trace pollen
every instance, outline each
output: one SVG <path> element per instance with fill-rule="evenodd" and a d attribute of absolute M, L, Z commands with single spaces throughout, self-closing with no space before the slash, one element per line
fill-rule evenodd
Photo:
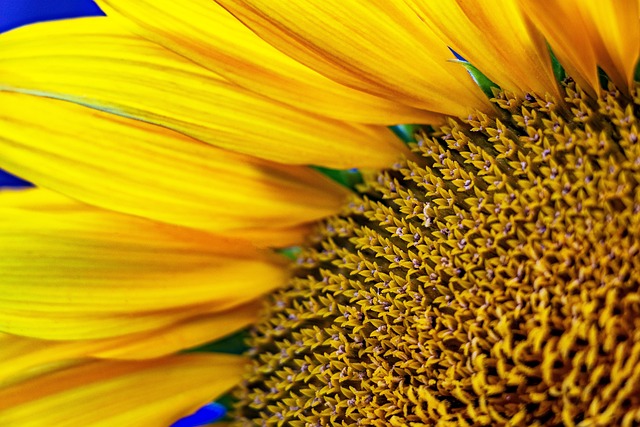
<path fill-rule="evenodd" d="M 452 119 L 438 129 L 418 132 L 412 158 L 365 181 L 342 213 L 324 222 L 296 262 L 295 275 L 288 287 L 271 295 L 263 319 L 257 324 L 250 340 L 252 364 L 243 383 L 236 391 L 235 425 L 242 426 L 535 426 L 640 425 L 640 147 L 638 143 L 640 102 L 637 87 L 631 99 L 611 86 L 594 99 L 568 79 L 563 83 L 564 99 L 494 91 L 495 116 L 477 113 L 464 120 Z"/>

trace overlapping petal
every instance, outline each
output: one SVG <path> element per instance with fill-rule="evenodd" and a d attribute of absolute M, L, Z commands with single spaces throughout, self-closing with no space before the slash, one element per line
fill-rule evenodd
<path fill-rule="evenodd" d="M 249 302 L 283 284 L 287 277 L 286 269 L 279 262 L 245 242 L 231 240 L 204 233 L 93 208 L 39 189 L 0 194 L 0 245 L 3 249 L 0 266 L 0 330 L 14 334 L 47 339 L 65 340 L 94 339 L 119 336 L 167 327 L 201 314 L 222 312 Z M 230 314 L 228 320 L 231 330 L 243 327 L 247 323 L 242 316 L 235 320 Z"/>
<path fill-rule="evenodd" d="M 291 243 L 292 238 L 298 238 L 300 224 L 329 215 L 339 209 L 345 196 L 345 190 L 307 167 L 282 165 L 253 158 L 213 147 L 164 128 L 61 101 L 29 95 L 0 91 L 0 166 L 43 187 L 47 187 L 94 205 L 175 224 L 226 234 L 251 231 L 253 240 L 265 242 L 260 233 L 264 230 L 273 245 Z"/>
<path fill-rule="evenodd" d="M 454 50 L 504 89 L 524 93 L 533 91 L 540 94 L 558 94 L 557 85 L 553 72 L 547 46 L 544 38 L 518 6 L 518 0 L 490 0 L 486 1 L 448 0 L 405 0 L 429 27 L 439 34 L 443 42 Z"/>
<path fill-rule="evenodd" d="M 530 15 L 547 39 L 563 66 L 586 88 L 599 88 L 597 66 L 601 67 L 618 87 L 626 91 L 631 87 L 640 51 L 640 6 L 637 0 L 590 0 L 569 2 L 561 0 L 544 1 L 520 0 L 523 10 Z"/>
<path fill-rule="evenodd" d="M 4 386 L 36 376 L 39 370 L 46 370 L 58 365 L 81 360 L 100 359 L 125 360 L 141 360 L 166 356 L 182 350 L 204 344 L 223 337 L 249 325 L 256 318 L 261 306 L 260 301 L 253 301 L 247 304 L 224 311 L 197 316 L 170 326 L 146 332 L 102 339 L 88 340 L 52 341 L 0 333 L 0 383 Z"/>
<path fill-rule="evenodd" d="M 110 18 L 98 17 L 68 21 L 45 23 L 23 28 L 0 36 L 0 89 L 68 100 L 117 114 L 164 126 L 221 148 L 287 164 L 312 164 L 345 169 L 353 167 L 382 167 L 394 161 L 401 146 L 386 128 L 362 125 L 354 125 L 308 113 L 262 97 L 223 78 L 154 43 L 145 40 L 117 26 Z M 305 92 L 298 92 L 295 96 L 305 98 Z M 10 99 L 2 103 L 10 109 Z M 387 104 L 386 112 L 394 107 Z M 347 108 L 356 109 L 354 103 Z"/>
<path fill-rule="evenodd" d="M 276 49 L 260 38 L 221 7 L 209 0 L 175 1 L 138 1 L 105 0 L 98 1 L 111 18 L 123 18 L 134 31 L 159 43 L 197 62 L 245 88 L 307 111 L 341 120 L 388 125 L 402 123 L 427 123 L 437 120 L 438 116 L 423 110 L 410 107 L 394 100 L 377 97 L 339 84 L 306 67 Z"/>
<path fill-rule="evenodd" d="M 0 425 L 8 427 L 72 426 L 110 427 L 119 426 L 166 426 L 196 409 L 201 405 L 222 395 L 238 381 L 244 369 L 243 359 L 235 356 L 217 354 L 176 356 L 142 361 L 99 361 L 74 365 L 0 389 Z"/>
<path fill-rule="evenodd" d="M 368 1 L 312 0 L 297 2 L 282 0 L 248 1 L 220 0 L 221 4 L 268 42 L 286 54 L 322 74 L 344 85 L 375 95 L 429 111 L 465 116 L 471 108 L 487 108 L 488 104 L 480 91 L 460 65 L 448 61 L 452 56 L 447 47 L 419 18 L 403 1 Z M 168 15 L 182 13 L 182 7 L 168 1 L 161 3 Z M 105 0 L 100 3 L 125 10 L 125 1 Z M 179 4 L 198 5 L 204 0 L 187 0 Z M 203 27 L 211 21 L 200 18 Z"/>

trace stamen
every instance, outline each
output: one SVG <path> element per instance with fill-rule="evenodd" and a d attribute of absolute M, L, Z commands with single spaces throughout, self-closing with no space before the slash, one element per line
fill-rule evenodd
<path fill-rule="evenodd" d="M 595 100 L 567 79 L 564 101 L 534 94 L 517 95 L 495 89 L 493 101 L 501 112 L 496 118 L 480 113 L 417 134 L 413 150 L 417 156 L 365 182 L 341 215 L 328 219 L 298 258 L 296 274 L 289 287 L 272 295 L 265 315 L 250 339 L 253 368 L 237 392 L 236 425 L 281 426 L 367 425 L 378 426 L 429 425 L 632 425 L 640 420 L 640 192 L 639 99 L 637 88 L 631 100 L 612 87 Z"/>

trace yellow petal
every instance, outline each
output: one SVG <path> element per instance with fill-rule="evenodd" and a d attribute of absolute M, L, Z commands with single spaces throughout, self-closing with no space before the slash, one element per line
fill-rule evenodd
<path fill-rule="evenodd" d="M 51 341 L 0 333 L 0 385 L 4 385 L 24 379 L 52 366 L 85 359 L 97 358 L 131 360 L 140 360 L 165 356 L 221 338 L 251 324 L 257 317 L 262 303 L 256 301 L 221 312 L 198 316 L 161 329 L 119 337 L 95 340 Z"/>
<path fill-rule="evenodd" d="M 355 167 L 384 167 L 396 160 L 401 144 L 388 129 L 381 127 L 354 125 L 304 112 L 268 99 L 242 88 L 170 51 L 119 28 L 109 18 L 99 17 L 76 20 L 46 23 L 25 27 L 0 36 L 1 61 L 0 68 L 0 89 L 68 100 L 127 117 L 132 117 L 151 123 L 159 124 L 215 146 L 287 164 L 312 164 L 344 169 Z"/>
<path fill-rule="evenodd" d="M 248 228 L 234 232 L 233 236 L 239 239 L 251 241 L 259 245 L 274 248 L 284 248 L 298 245 L 305 241 L 315 224 L 311 223 L 301 225 L 281 228 L 271 227 L 263 227 L 251 229 Z"/>
<path fill-rule="evenodd" d="M 81 313 L 72 312 L 68 314 L 52 311 L 20 309 L 4 309 L 0 319 L 0 327 L 13 334 L 51 340 L 74 340 L 97 339 L 108 337 L 115 337 L 128 334 L 153 331 L 198 315 L 212 311 L 229 309 L 231 305 L 207 305 L 205 306 L 185 307 L 178 309 L 149 312 L 145 311 L 133 312 L 129 314 L 93 314 L 85 312 Z M 24 301 L 31 297 L 31 295 L 25 295 Z M 4 301 L 0 304 L 5 305 Z"/>
<path fill-rule="evenodd" d="M 169 355 L 178 351 L 204 344 L 219 339 L 248 326 L 256 321 L 262 307 L 262 302 L 259 300 L 221 312 L 198 316 L 168 327 L 150 333 L 140 334 L 102 341 L 99 347 L 86 354 L 92 357 L 99 358 L 133 360 L 152 358 Z"/>
<path fill-rule="evenodd" d="M 3 250 L 0 265 L 0 330 L 15 334 L 48 339 L 91 339 L 123 335 L 163 327 L 198 314 L 222 311 L 251 301 L 285 283 L 287 276 L 286 268 L 280 263 L 245 242 L 235 241 L 184 228 L 171 226 L 90 207 L 35 188 L 35 190 L 0 193 L 0 246 Z M 36 209 L 38 197 L 42 200 L 42 209 Z"/>
<path fill-rule="evenodd" d="M 599 65 L 620 89 L 627 91 L 631 87 L 640 49 L 640 14 L 638 0 L 587 0 L 576 2 L 556 0 L 542 2 L 538 1 L 521 0 L 522 7 L 545 36 L 564 67 L 584 86 L 596 89 L 599 87 L 597 68 Z"/>
<path fill-rule="evenodd" d="M 177 356 L 145 361 L 99 361 L 71 367 L 17 384 L 0 390 L 0 424 L 5 427 L 78 426 L 104 427 L 167 426 L 178 419 L 189 414 L 202 405 L 222 395 L 238 382 L 244 370 L 244 359 L 234 356 L 217 354 Z"/>
<path fill-rule="evenodd" d="M 310 223 L 298 226 L 281 228 L 271 227 L 266 226 L 264 227 L 248 228 L 232 231 L 232 240 L 227 240 L 230 242 L 237 240 L 255 243 L 257 241 L 261 248 L 265 243 L 270 247 L 281 248 L 293 246 L 305 240 L 309 233 L 316 224 Z M 0 192 L 0 206 L 10 207 L 9 206 L 38 211 L 61 210 L 67 209 L 68 205 L 68 200 L 63 197 L 57 196 L 51 192 L 42 191 L 38 193 L 26 191 L 22 192 L 14 192 L 6 190 L 4 193 Z M 374 171 L 363 171 L 367 174 L 374 174 Z"/>
<path fill-rule="evenodd" d="M 67 102 L 21 94 L 0 92 L 0 167 L 37 184 L 101 207 L 171 223 L 226 234 L 257 229 L 253 238 L 261 242 L 260 229 L 272 234 L 275 230 L 293 227 L 332 214 L 341 207 L 347 191 L 307 167 L 286 166 L 259 160 L 212 147 L 169 130 L 130 119 L 122 118 Z"/>
<path fill-rule="evenodd" d="M 105 0 L 98 2 L 111 18 L 122 18 L 134 32 L 151 39 L 214 71 L 243 87 L 304 110 L 341 120 L 388 125 L 402 123 L 425 123 L 434 121 L 438 116 L 425 111 L 407 106 L 395 101 L 381 98 L 340 85 L 290 58 L 261 39 L 221 7 L 208 0 L 174 2 L 166 1 L 144 1 Z"/>
<path fill-rule="evenodd" d="M 517 0 L 504 0 L 470 1 L 447 0 L 427 1 L 410 0 L 412 7 L 425 23 L 442 37 L 442 42 L 449 46 L 502 88 L 514 91 L 558 94 L 557 87 L 547 47 L 544 39 L 518 7 Z"/>
<path fill-rule="evenodd" d="M 379 96 L 429 111 L 446 114 L 466 115 L 470 108 L 487 108 L 488 103 L 461 65 L 448 61 L 452 56 L 448 49 L 402 0 L 364 0 L 354 1 L 332 0 L 312 0 L 301 2 L 285 0 L 252 0 L 248 1 L 220 0 L 217 1 L 268 42 L 293 58 L 339 83 Z M 173 2 L 161 2 L 168 12 L 172 13 L 175 7 Z M 203 0 L 189 0 L 181 3 L 196 3 Z M 201 21 L 206 26 L 206 20 L 193 16 Z"/>

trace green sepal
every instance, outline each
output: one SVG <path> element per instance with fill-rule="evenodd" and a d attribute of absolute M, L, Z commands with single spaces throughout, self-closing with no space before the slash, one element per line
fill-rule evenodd
<path fill-rule="evenodd" d="M 276 250 L 276 252 L 288 258 L 289 260 L 294 261 L 296 260 L 301 252 L 301 248 L 296 246 L 292 247 L 284 248 Z"/>
<path fill-rule="evenodd" d="M 552 50 L 549 45 L 547 45 L 551 60 L 552 68 L 555 77 L 558 82 L 562 82 L 567 76 L 565 69 L 562 66 L 556 56 Z"/>
<path fill-rule="evenodd" d="M 182 353 L 199 353 L 203 352 L 212 353 L 220 353 L 240 355 L 245 353 L 249 348 L 246 343 L 250 333 L 246 330 L 241 330 L 233 334 L 227 336 L 221 339 L 182 351 Z"/>
<path fill-rule="evenodd" d="M 638 62 L 638 63 L 636 66 L 634 75 L 634 79 L 636 82 L 640 82 L 640 62 Z"/>
<path fill-rule="evenodd" d="M 226 408 L 226 413 L 225 417 L 218 421 L 222 422 L 228 422 L 234 420 L 229 416 L 232 411 L 234 406 L 238 400 L 230 394 L 225 394 L 216 400 L 216 403 L 220 404 Z"/>
<path fill-rule="evenodd" d="M 466 61 L 456 60 L 452 60 L 452 62 L 456 62 L 464 66 L 475 82 L 478 85 L 488 98 L 494 98 L 493 89 L 501 89 L 498 85 L 492 81 L 482 73 L 473 65 Z"/>
<path fill-rule="evenodd" d="M 609 82 L 611 81 L 609 77 L 606 73 L 602 68 L 598 66 L 597 70 L 598 74 L 598 78 L 600 86 L 604 89 L 607 90 L 609 86 Z"/>
<path fill-rule="evenodd" d="M 363 178 L 361 174 L 357 169 L 345 170 L 339 170 L 327 168 L 319 166 L 310 166 L 316 170 L 338 183 L 350 189 L 354 190 L 358 184 L 363 183 Z"/>
<path fill-rule="evenodd" d="M 415 133 L 420 129 L 421 125 L 409 124 L 404 124 L 398 125 L 389 126 L 389 129 L 402 141 L 407 144 L 416 142 L 415 137 Z"/>

